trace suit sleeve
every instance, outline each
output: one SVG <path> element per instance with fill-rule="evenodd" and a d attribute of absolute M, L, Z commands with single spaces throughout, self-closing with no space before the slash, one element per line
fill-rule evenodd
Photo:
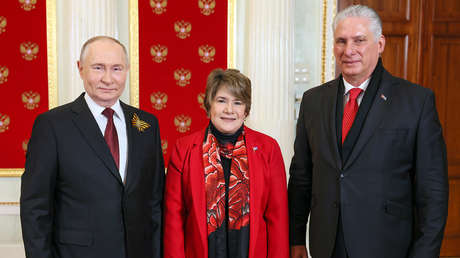
<path fill-rule="evenodd" d="M 417 132 L 416 149 L 415 172 L 414 176 L 415 184 L 416 226 L 415 224 L 416 231 L 412 249 L 409 257 L 418 258 L 433 258 L 439 256 L 445 224 L 447 219 L 448 199 L 448 188 L 447 167 L 446 148 L 442 134 L 442 130 L 435 107 L 434 94 L 430 91 L 425 100 L 423 107 Z"/>
<path fill-rule="evenodd" d="M 288 239 L 289 235 L 288 207 L 287 200 L 287 195 L 286 172 L 281 152 L 278 144 L 274 140 L 274 145 L 271 152 L 269 165 L 270 169 L 269 194 L 268 203 L 264 215 L 267 224 L 268 246 L 268 258 L 278 258 L 289 257 L 289 243 Z"/>
<path fill-rule="evenodd" d="M 181 158 L 179 148 L 180 143 L 178 141 L 171 155 L 166 177 L 165 196 L 165 205 L 164 214 L 165 218 L 164 235 L 164 258 L 185 258 L 185 240 L 184 236 L 185 218 L 185 209 L 183 197 L 182 178 L 182 170 L 183 158 Z"/>
<path fill-rule="evenodd" d="M 25 170 L 22 176 L 21 181 L 20 214 L 23 238 L 26 256 L 30 258 L 49 258 L 53 257 L 52 244 L 53 246 L 53 228 L 54 210 L 53 212 L 55 182 L 58 168 L 56 139 L 50 122 L 42 115 L 37 118 L 34 124 L 31 137 L 29 141 L 26 157 Z"/>
<path fill-rule="evenodd" d="M 290 241 L 290 245 L 306 245 L 306 228 L 308 217 L 310 211 L 312 184 L 312 156 L 308 140 L 308 133 L 305 125 L 306 93 L 305 93 L 301 103 L 299 117 L 297 122 L 296 135 L 294 146 L 294 155 L 292 159 L 289 172 L 290 176 L 288 186 L 289 221 Z"/>
<path fill-rule="evenodd" d="M 153 235 L 152 239 L 153 241 L 152 245 L 153 249 L 153 257 L 161 258 L 163 254 L 163 250 L 162 231 L 163 227 L 162 223 L 163 219 L 163 214 L 162 210 L 163 206 L 164 182 L 165 175 L 163 155 L 161 144 L 160 132 L 158 122 L 156 122 L 156 127 L 155 134 L 154 138 L 156 151 L 154 155 L 155 163 L 153 180 L 152 199 L 152 215 Z"/>

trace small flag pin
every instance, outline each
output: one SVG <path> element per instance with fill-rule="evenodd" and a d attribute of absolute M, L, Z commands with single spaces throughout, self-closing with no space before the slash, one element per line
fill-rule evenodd
<path fill-rule="evenodd" d="M 253 151 L 259 150 L 258 149 L 257 145 L 256 147 L 253 147 Z"/>
<path fill-rule="evenodd" d="M 387 100 L 387 97 L 383 94 L 382 93 L 380 97 L 385 101 Z"/>

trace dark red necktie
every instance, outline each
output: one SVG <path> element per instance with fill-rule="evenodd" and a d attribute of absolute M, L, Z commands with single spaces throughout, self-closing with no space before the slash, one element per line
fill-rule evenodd
<path fill-rule="evenodd" d="M 102 113 L 108 119 L 104 135 L 105 140 L 112 154 L 114 160 L 117 166 L 118 169 L 119 167 L 119 146 L 118 137 L 115 125 L 114 126 L 113 116 L 114 112 L 115 111 L 110 108 L 106 108 Z"/>
<path fill-rule="evenodd" d="M 343 115 L 342 126 L 342 145 L 352 125 L 357 113 L 358 109 L 358 107 L 357 98 L 362 91 L 362 89 L 358 88 L 354 88 L 349 91 L 349 98 L 345 106 Z"/>

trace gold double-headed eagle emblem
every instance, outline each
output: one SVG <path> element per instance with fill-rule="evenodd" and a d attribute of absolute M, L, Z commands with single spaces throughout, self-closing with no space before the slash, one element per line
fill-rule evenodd
<path fill-rule="evenodd" d="M 176 127 L 177 131 L 181 132 L 179 133 L 184 133 L 190 130 L 191 123 L 192 121 L 191 117 L 187 116 L 182 114 L 183 115 L 179 115 L 174 118 L 174 123 Z"/>
<path fill-rule="evenodd" d="M 206 45 L 201 45 L 198 50 L 199 56 L 200 56 L 200 60 L 205 63 L 209 63 L 212 61 L 214 61 L 214 57 L 216 53 L 216 49 L 212 46 Z"/>
<path fill-rule="evenodd" d="M 192 29 L 192 27 L 191 23 L 187 22 L 186 22 L 183 20 L 179 21 L 177 21 L 174 23 L 174 27 L 176 34 L 177 32 L 176 36 L 181 39 L 184 39 L 190 36 L 190 33 Z"/>
<path fill-rule="evenodd" d="M 167 2 L 167 0 L 150 0 L 150 5 L 152 9 L 153 12 L 158 15 L 162 14 L 162 13 L 166 12 Z"/>
<path fill-rule="evenodd" d="M 8 68 L 4 66 L 0 66 L 0 84 L 2 84 L 6 82 L 7 82 L 7 77 L 8 79 L 9 72 Z"/>
<path fill-rule="evenodd" d="M 20 44 L 20 51 L 22 55 L 22 56 L 25 60 L 30 61 L 37 58 L 37 54 L 39 52 L 39 48 L 37 44 L 32 42 L 24 42 Z"/>
<path fill-rule="evenodd" d="M 2 16 L 0 16 L 0 34 L 6 31 L 7 20 L 6 17 Z"/>
<path fill-rule="evenodd" d="M 152 126 L 146 122 L 141 120 L 136 113 L 134 113 L 132 118 L 131 121 L 133 127 L 138 128 L 136 129 L 140 132 L 143 132 L 150 127 Z"/>
<path fill-rule="evenodd" d="M 21 3 L 21 8 L 25 10 L 26 11 L 30 11 L 35 8 L 35 6 L 37 2 L 37 0 L 19 0 L 20 5 Z"/>
<path fill-rule="evenodd" d="M 158 44 L 157 45 L 153 45 L 150 50 L 150 52 L 152 56 L 152 58 L 155 62 L 160 63 L 166 60 L 166 56 L 168 55 L 168 48 L 165 46 Z"/>
<path fill-rule="evenodd" d="M 2 133 L 9 129 L 10 119 L 10 117 L 5 114 L 0 114 L 0 133 Z"/>
<path fill-rule="evenodd" d="M 155 92 L 151 94 L 150 98 L 151 104 L 152 102 L 152 107 L 156 109 L 156 110 L 160 110 L 166 107 L 166 104 L 168 99 L 168 95 L 162 92 Z"/>
<path fill-rule="evenodd" d="M 176 84 L 182 87 L 186 86 L 186 85 L 190 84 L 190 82 L 192 74 L 190 70 L 182 68 L 178 69 L 177 68 L 174 72 L 174 79 L 176 80 Z"/>
<path fill-rule="evenodd" d="M 161 146 L 163 154 L 166 154 L 167 152 L 168 145 L 168 141 L 165 139 L 163 140 L 161 140 Z"/>
<path fill-rule="evenodd" d="M 40 101 L 40 94 L 36 92 L 30 91 L 26 91 L 28 92 L 25 92 L 21 95 L 22 99 L 23 104 L 24 102 L 24 107 L 30 110 L 37 108 Z"/>
<path fill-rule="evenodd" d="M 208 16 L 213 13 L 216 5 L 216 1 L 214 0 L 199 0 L 198 3 L 200 10 L 202 14 Z"/>
<path fill-rule="evenodd" d="M 198 104 L 199 102 L 200 108 L 201 108 L 205 110 L 204 103 L 205 94 L 203 93 L 199 93 L 197 96 Z"/>

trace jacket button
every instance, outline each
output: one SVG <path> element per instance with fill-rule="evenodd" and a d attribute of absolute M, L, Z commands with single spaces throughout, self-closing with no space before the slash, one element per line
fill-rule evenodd
<path fill-rule="evenodd" d="M 333 206 L 333 207 L 338 208 L 339 205 L 337 201 L 334 201 Z"/>

